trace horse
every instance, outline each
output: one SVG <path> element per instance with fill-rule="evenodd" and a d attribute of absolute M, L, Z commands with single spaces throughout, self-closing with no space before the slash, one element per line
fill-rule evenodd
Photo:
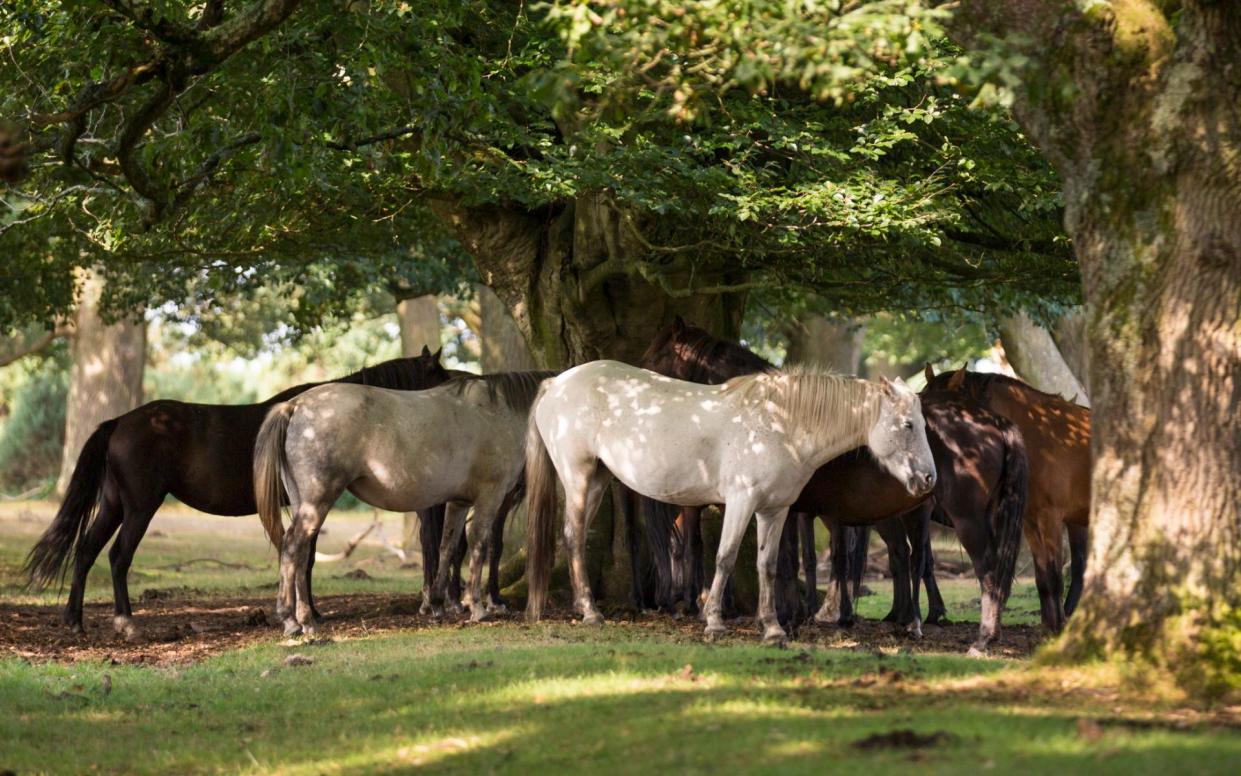
<path fill-rule="evenodd" d="M 894 613 L 896 621 L 919 623 L 918 583 L 926 568 L 928 556 L 925 531 L 931 517 L 953 527 L 971 559 L 982 591 L 979 633 L 969 653 L 983 654 L 999 630 L 1002 610 L 1011 588 L 1019 549 L 1028 485 L 1028 463 L 1022 436 L 1015 425 L 971 401 L 923 396 L 922 407 L 938 477 L 930 499 L 914 499 L 863 450 L 846 453 L 817 470 L 790 511 L 809 523 L 817 515 L 830 525 L 876 525 L 887 542 L 894 565 Z M 833 571 L 838 584 L 839 615 L 830 594 L 815 619 L 819 622 L 852 622 L 852 610 L 844 561 L 848 554 L 833 544 Z M 807 582 L 807 609 L 814 608 L 816 562 L 812 548 L 802 555 Z M 913 548 L 913 569 L 909 568 L 906 533 Z M 899 580 L 912 577 L 912 599 L 906 599 L 911 587 Z M 903 527 L 889 516 L 903 516 Z M 902 610 L 912 605 L 913 617 Z"/>
<path fill-rule="evenodd" d="M 702 506 L 677 507 L 638 496 L 624 514 L 630 527 L 636 524 L 635 515 L 641 513 L 656 572 L 655 604 L 658 609 L 671 613 L 675 612 L 677 593 L 681 593 L 683 607 L 690 614 L 697 612 L 699 592 L 704 588 L 703 546 L 700 525 Z M 638 362 L 638 366 L 669 378 L 709 385 L 717 385 L 742 375 L 777 372 L 775 366 L 752 351 L 715 337 L 703 329 L 688 324 L 679 315 L 657 335 Z M 635 581 L 640 576 L 636 565 L 637 553 L 630 551 Z M 783 550 L 794 550 L 786 533 L 781 539 Z M 787 605 L 788 590 L 777 600 Z M 726 589 L 725 600 L 731 599 L 730 591 Z M 788 575 L 778 573 L 778 580 Z"/>
<path fill-rule="evenodd" d="M 725 517 L 714 577 L 705 608 L 708 638 L 727 632 L 721 614 L 721 593 L 734 565 L 739 544 L 752 514 L 758 517 L 759 616 L 765 642 L 781 643 L 788 638 L 775 613 L 773 588 L 777 543 L 790 506 L 817 467 L 848 449 L 869 444 L 878 461 L 916 495 L 931 490 L 936 476 L 917 395 L 900 381 L 877 383 L 807 371 L 742 376 L 715 387 L 680 381 L 616 361 L 595 361 L 575 367 L 544 383 L 530 411 L 526 464 L 528 619 L 539 620 L 545 601 L 554 553 L 555 472 L 565 489 L 566 513 L 564 532 L 576 609 L 587 625 L 603 623 L 591 594 L 585 566 L 585 533 L 608 483 L 613 475 L 633 491 L 664 502 L 685 505 L 725 503 Z"/>
<path fill-rule="evenodd" d="M 1039 391 L 1019 380 L 1001 375 L 970 372 L 965 368 L 936 375 L 928 364 L 926 395 L 967 396 L 1017 425 L 1024 439 L 1029 459 L 1029 495 L 1024 531 L 1033 557 L 1043 625 L 1055 634 L 1062 630 L 1066 616 L 1073 611 L 1080 597 L 1084 573 L 1091 492 L 1090 411 L 1059 396 Z M 1061 559 L 1063 527 L 1068 526 L 1072 552 L 1072 583 L 1062 605 L 1063 585 Z"/>
<path fill-rule="evenodd" d="M 253 449 L 257 433 L 269 409 L 323 383 L 310 383 L 292 387 L 262 402 L 243 405 L 211 405 L 158 399 L 99 425 L 82 449 L 61 505 L 53 521 L 26 558 L 25 569 L 32 585 L 43 586 L 65 578 L 71 554 L 74 568 L 69 597 L 61 619 L 77 633 L 83 632 L 83 598 L 87 574 L 106 542 L 121 529 L 109 553 L 114 593 L 114 628 L 129 639 L 136 636 L 126 578 L 135 553 L 156 511 L 169 494 L 203 513 L 230 516 L 251 515 L 256 511 L 251 484 Z M 445 382 L 450 375 L 439 362 L 440 353 L 424 348 L 420 356 L 387 361 L 340 378 L 335 383 L 371 385 L 403 390 L 425 389 Z"/>
<path fill-rule="evenodd" d="M 347 489 L 364 502 L 383 509 L 407 512 L 447 503 L 437 578 L 426 595 L 434 615 L 441 615 L 450 561 L 472 505 L 475 514 L 467 535 L 470 573 L 468 604 L 473 622 L 483 620 L 489 612 L 481 588 L 483 549 L 496 515 L 521 480 L 528 412 L 539 383 L 553 372 L 515 372 L 453 378 L 439 387 L 417 392 L 404 392 L 359 385 L 333 384 L 321 386 L 271 408 L 256 438 L 253 471 L 254 494 L 260 517 L 272 543 L 280 549 L 280 574 L 277 613 L 287 635 L 316 632 L 318 626 L 305 581 L 310 545 L 334 502 Z M 284 532 L 280 507 L 287 501 L 291 515 L 289 531 Z"/>
<path fill-rule="evenodd" d="M 924 397 L 922 409 L 939 477 L 931 500 L 913 497 L 862 449 L 846 453 L 817 469 L 789 513 L 798 515 L 806 581 L 806 610 L 813 613 L 817 605 L 816 564 L 813 541 L 813 520 L 817 514 L 833 530 L 833 584 L 848 577 L 845 537 L 875 523 L 889 548 L 894 584 L 893 619 L 918 629 L 910 567 L 926 566 L 929 594 L 933 593 L 932 612 L 944 609 L 928 565 L 912 558 L 906 535 L 912 532 L 915 547 L 929 560 L 929 546 L 919 540 L 927 514 L 954 527 L 971 557 L 983 591 L 983 614 L 974 650 L 984 650 L 998 630 L 1002 606 L 1010 590 L 1020 541 L 1020 526 L 1026 495 L 1027 462 L 1021 437 L 1014 425 L 967 399 L 955 401 Z M 772 373 L 776 367 L 741 346 L 715 337 L 678 319 L 655 339 L 642 360 L 674 374 L 708 376 L 744 370 Z M 695 524 L 687 524 L 682 536 L 687 546 L 687 597 L 696 598 L 701 587 L 693 584 L 702 567 L 701 539 Z M 852 622 L 851 600 L 846 589 L 830 592 L 815 618 L 818 622 L 838 621 L 846 625 Z M 657 511 L 650 532 L 656 537 L 673 532 Z M 852 544 L 865 556 L 865 539 L 860 537 Z M 898 517 L 919 509 L 902 524 Z"/>

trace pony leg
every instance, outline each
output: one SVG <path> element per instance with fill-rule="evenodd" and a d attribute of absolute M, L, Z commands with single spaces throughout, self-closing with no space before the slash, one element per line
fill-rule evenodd
<path fill-rule="evenodd" d="M 430 594 L 438 572 L 441 541 L 444 524 L 445 505 L 440 504 L 418 512 L 420 545 L 423 563 L 423 578 L 422 599 L 419 614 L 430 614 Z"/>
<path fill-rule="evenodd" d="M 1034 561 L 1036 584 L 1040 598 L 1042 621 L 1045 627 L 1053 633 L 1059 633 L 1064 626 L 1062 565 L 1061 558 L 1061 525 L 1059 520 L 1043 521 L 1039 520 L 1034 528 L 1026 531 L 1027 538 Z M 1044 522 L 1051 522 L 1051 526 L 1044 526 Z"/>
<path fill-rule="evenodd" d="M 696 506 L 682 510 L 683 556 L 683 599 L 687 613 L 692 615 L 698 613 L 705 591 L 705 552 L 701 528 L 701 509 Z"/>
<path fill-rule="evenodd" d="M 317 621 L 322 619 L 322 615 L 315 605 L 312 588 L 313 567 L 315 563 L 317 551 L 317 542 L 319 535 L 317 531 L 310 541 L 310 547 L 306 567 L 305 578 L 305 582 L 307 593 L 307 598 L 313 618 Z"/>
<path fill-rule="evenodd" d="M 90 570 L 102 549 L 123 521 L 124 509 L 120 500 L 112 489 L 105 486 L 105 494 L 97 513 L 86 532 L 80 540 L 74 558 L 74 572 L 69 595 L 61 620 L 76 633 L 83 633 L 83 600 L 87 577 Z"/>
<path fill-rule="evenodd" d="M 448 583 L 469 510 L 467 505 L 449 503 L 446 507 L 443 532 L 439 549 L 439 562 L 436 576 L 432 585 L 429 599 L 432 616 L 439 617 L 443 615 L 445 600 L 448 590 Z"/>
<path fill-rule="evenodd" d="M 730 500 L 725 506 L 725 513 L 719 547 L 717 551 L 715 574 L 704 608 L 707 622 L 705 633 L 709 637 L 727 632 L 722 617 L 722 601 L 725 587 L 734 568 L 738 551 L 746 529 L 754 510 L 754 500 L 751 498 Z"/>
<path fill-rule="evenodd" d="M 890 611 L 883 620 L 903 625 L 909 624 L 913 619 L 912 582 L 910 577 L 911 553 L 905 528 L 897 518 L 887 518 L 876 524 L 876 528 L 888 548 L 890 572 L 893 584 L 893 603 Z"/>
<path fill-rule="evenodd" d="M 132 612 L 127 583 L 128 573 L 135 553 L 160 503 L 150 504 L 126 504 L 125 513 L 128 519 L 123 522 L 121 529 L 109 552 L 114 591 L 114 630 L 130 641 L 138 637 L 138 631 L 132 620 Z"/>
<path fill-rule="evenodd" d="M 604 619 L 595 606 L 588 577 L 585 552 L 588 526 L 599 506 L 610 475 L 605 470 L 599 471 L 592 465 L 590 474 L 574 485 L 572 498 L 566 494 L 566 512 L 564 528 L 564 535 L 574 599 L 574 608 L 583 616 L 582 623 L 588 625 L 601 625 Z"/>
<path fill-rule="evenodd" d="M 912 567 L 910 577 L 912 588 L 912 619 L 907 627 L 907 631 L 912 638 L 922 638 L 920 596 L 922 578 L 925 570 L 930 518 L 933 505 L 928 502 L 903 515 L 901 521 L 909 538 L 909 543 L 912 550 Z"/>
<path fill-rule="evenodd" d="M 996 580 L 998 569 L 984 564 L 988 558 L 987 543 L 995 539 L 989 535 L 984 522 L 961 519 L 953 522 L 958 538 L 970 558 L 980 585 L 981 612 L 978 637 L 969 650 L 969 656 L 982 656 L 999 632 L 1004 601 L 1004 594 Z"/>
<path fill-rule="evenodd" d="M 474 506 L 474 516 L 467 530 L 469 562 L 469 604 L 471 621 L 476 622 L 484 620 L 490 611 L 483 594 L 483 568 L 490 542 L 490 538 L 497 514 L 505 501 L 502 497 L 476 502 Z"/>
<path fill-rule="evenodd" d="M 299 507 L 290 530 L 286 535 L 286 540 L 291 533 L 292 542 L 287 543 L 291 550 L 291 572 L 295 593 L 295 617 L 303 633 L 311 636 L 318 630 L 318 621 L 312 608 L 309 581 L 310 555 L 313 551 L 313 545 L 334 499 L 324 504 L 304 503 Z"/>
<path fill-rule="evenodd" d="M 758 539 L 759 544 L 757 557 L 759 589 L 758 619 L 763 628 L 763 642 L 771 644 L 784 644 L 787 640 L 787 633 L 781 625 L 776 609 L 776 588 L 780 549 L 783 531 L 788 512 L 787 507 L 757 513 Z"/>
<path fill-rule="evenodd" d="M 489 612 L 500 613 L 506 611 L 507 606 L 500 593 L 500 576 L 504 545 L 504 531 L 506 522 L 516 500 L 519 490 L 515 489 L 507 495 L 493 523 L 488 546 L 489 556 L 489 570 L 487 600 L 486 605 Z"/>
<path fill-rule="evenodd" d="M 802 566 L 806 586 L 805 593 L 804 607 L 807 616 L 816 611 L 818 606 L 817 595 L 817 559 L 815 550 L 814 531 L 814 522 L 816 518 L 813 514 L 805 513 L 797 513 L 792 517 L 796 521 L 800 537 L 800 547 Z"/>
<path fill-rule="evenodd" d="M 922 578 L 927 590 L 928 604 L 928 614 L 924 622 L 928 624 L 945 625 L 951 624 L 947 617 L 946 606 L 934 575 L 935 560 L 931 543 L 931 535 L 929 529 L 926 533 L 923 549 L 925 560 Z"/>
<path fill-rule="evenodd" d="M 803 618 L 801 611 L 801 599 L 798 588 L 798 527 L 796 521 L 789 522 L 786 514 L 783 527 L 778 537 L 775 583 L 776 612 L 781 625 L 789 633 L 795 635 L 797 626 Z"/>
<path fill-rule="evenodd" d="M 848 627 L 854 624 L 852 604 L 847 585 L 848 544 L 847 540 L 848 528 L 838 521 L 825 522 L 828 529 L 831 564 L 828 584 L 823 603 L 814 618 L 816 622 L 823 624 L 838 624 L 844 627 Z"/>
<path fill-rule="evenodd" d="M 1071 560 L 1070 583 L 1064 606 L 1064 613 L 1066 618 L 1072 615 L 1079 601 L 1082 591 L 1088 551 L 1088 526 L 1080 524 L 1066 524 L 1069 537 L 1070 556 Z"/>
<path fill-rule="evenodd" d="M 630 601 L 635 610 L 640 611 L 644 608 L 645 600 L 644 582 L 641 567 L 639 527 L 636 511 L 636 496 L 631 490 L 618 481 L 612 481 L 612 502 L 616 511 L 616 516 L 623 526 L 631 578 Z"/>

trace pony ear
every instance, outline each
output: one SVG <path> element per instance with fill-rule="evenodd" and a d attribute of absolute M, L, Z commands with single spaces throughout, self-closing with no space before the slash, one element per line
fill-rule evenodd
<path fill-rule="evenodd" d="M 967 370 L 966 365 L 963 365 L 961 369 L 953 373 L 952 377 L 949 380 L 947 385 L 948 389 L 953 391 L 960 390 L 963 386 Z"/>
<path fill-rule="evenodd" d="M 675 316 L 673 324 L 673 328 L 675 332 L 682 332 L 686 327 L 686 323 L 680 314 Z"/>
<path fill-rule="evenodd" d="M 927 361 L 924 368 L 924 374 L 927 381 L 930 382 L 935 376 L 934 370 L 931 364 Z"/>
<path fill-rule="evenodd" d="M 424 345 L 420 354 L 420 357 L 426 357 L 431 355 L 431 353 L 428 346 L 424 344 Z"/>
<path fill-rule="evenodd" d="M 894 397 L 896 393 L 896 389 L 894 383 L 885 376 L 881 376 L 880 379 L 885 395 L 889 397 Z"/>
<path fill-rule="evenodd" d="M 438 363 L 441 359 L 443 347 L 442 346 L 430 356 L 433 356 L 434 361 Z"/>

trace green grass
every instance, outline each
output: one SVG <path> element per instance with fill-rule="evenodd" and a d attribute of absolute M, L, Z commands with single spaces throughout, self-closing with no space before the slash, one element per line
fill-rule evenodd
<path fill-rule="evenodd" d="M 712 646 L 617 625 L 594 631 L 561 624 L 534 628 L 509 624 L 466 628 L 443 628 L 313 646 L 247 648 L 178 670 L 99 665 L 33 666 L 12 658 L 0 662 L 0 766 L 21 773 L 55 772 L 212 773 L 220 772 L 385 773 L 414 768 L 470 772 L 589 768 L 593 771 L 820 771 L 829 766 L 891 773 L 909 768 L 911 755 L 931 773 L 1001 766 L 1041 774 L 1090 769 L 1097 773 L 1232 772 L 1241 755 L 1241 735 L 1210 729 L 1181 730 L 1109 725 L 1112 709 L 1087 697 L 1001 689 L 1013 666 L 1001 661 L 976 661 L 957 656 L 909 656 L 845 650 L 779 651 L 744 642 Z M 861 750 L 853 745 L 868 735 L 906 728 L 922 733 L 947 732 L 949 740 L 923 750 Z M 1098 738 L 1079 735 L 1078 719 L 1104 718 Z M 311 666 L 287 667 L 283 659 L 294 652 L 313 658 Z M 104 675 L 110 676 L 111 693 L 103 692 Z"/>
<path fill-rule="evenodd" d="M 267 543 L 256 517 L 209 517 L 180 505 L 166 505 L 157 515 L 137 551 L 129 576 L 129 591 L 136 604 L 145 590 L 187 589 L 197 596 L 231 595 L 253 593 L 274 594 L 276 575 L 276 553 Z M 44 501 L 0 506 L 0 602 L 54 605 L 68 593 L 54 586 L 42 591 L 27 590 L 20 567 L 55 509 Z M 402 567 L 397 557 L 367 541 L 344 561 L 318 564 L 315 576 L 315 593 L 388 592 L 411 593 L 421 588 L 421 571 Z M 373 520 L 372 512 L 332 512 L 327 523 L 328 534 L 320 539 L 319 551 L 329 553 L 338 552 Z M 106 548 L 88 575 L 86 602 L 112 602 L 112 586 Z M 385 522 L 387 540 L 399 543 L 399 517 L 387 513 Z M 362 568 L 372 579 L 360 581 L 344 578 L 344 574 Z"/>
<path fill-rule="evenodd" d="M 1178 730 L 1169 701 L 1122 693 L 1082 675 L 1033 674 L 1023 662 L 969 659 L 959 654 L 904 654 L 894 648 L 775 650 L 739 637 L 712 646 L 701 642 L 696 629 L 669 627 L 667 621 L 648 618 L 595 630 L 560 624 L 529 627 L 513 622 L 479 626 L 439 626 L 311 645 L 282 642 L 273 629 L 269 642 L 216 655 L 191 666 L 162 668 L 94 662 L 33 664 L 16 657 L 0 658 L 0 770 L 29 773 L 384 773 L 414 770 L 478 772 L 583 769 L 602 772 L 814 771 L 850 768 L 875 773 L 960 773 L 995 767 L 1038 773 L 1233 773 L 1241 755 L 1241 735 L 1199 723 Z M 252 518 L 204 518 L 172 510 L 157 518 L 131 573 L 131 590 L 190 588 L 187 598 L 271 594 L 275 562 Z M 410 592 L 419 588 L 419 572 L 401 568 L 378 547 L 364 544 L 349 560 L 316 568 L 316 586 L 321 593 Z M 56 602 L 54 593 L 25 593 L 17 570 L 48 517 L 0 510 L 0 628 L 6 605 Z M 854 745 L 872 734 L 903 730 L 950 736 L 922 749 L 861 749 Z M 977 583 L 966 579 L 941 582 L 952 618 L 977 621 Z M 323 551 L 337 551 L 371 517 L 343 514 L 330 517 Z M 1037 600 L 1029 580 L 1021 580 L 1005 618 L 1008 623 L 1035 623 Z M 858 601 L 863 616 L 880 617 L 890 605 L 889 582 L 870 581 L 877 594 Z M 91 576 L 88 601 L 111 601 L 106 555 Z M 245 568 L 198 564 L 174 568 L 195 558 L 213 558 Z M 287 666 L 284 659 L 295 652 L 313 658 L 311 665 Z M 365 568 L 372 581 L 340 578 L 354 568 Z"/>

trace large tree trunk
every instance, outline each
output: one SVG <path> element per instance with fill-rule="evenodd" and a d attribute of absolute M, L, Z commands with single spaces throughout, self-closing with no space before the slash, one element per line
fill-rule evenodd
<path fill-rule="evenodd" d="M 832 321 L 820 314 L 809 314 L 788 323 L 785 327 L 789 343 L 786 363 L 813 365 L 829 369 L 841 374 L 854 375 L 859 371 L 864 328 L 860 323 Z"/>
<path fill-rule="evenodd" d="M 689 257 L 660 258 L 667 254 L 651 251 L 631 217 L 614 205 L 606 193 L 595 193 L 538 213 L 496 206 L 463 207 L 444 199 L 432 205 L 474 257 L 482 279 L 508 308 L 537 365 L 559 369 L 605 357 L 636 364 L 656 333 L 679 314 L 718 335 L 736 338 L 745 301 L 733 272 L 692 266 Z M 591 525 L 588 540 L 588 560 L 594 595 L 616 602 L 626 601 L 632 593 L 628 554 L 618 521 L 614 521 L 609 497 Z"/>
<path fill-rule="evenodd" d="M 480 361 L 484 373 L 504 371 L 524 371 L 536 369 L 536 364 L 525 339 L 509 311 L 493 290 L 485 284 L 480 283 L 475 286 L 479 310 L 478 334 L 480 345 Z"/>
<path fill-rule="evenodd" d="M 100 304 L 104 281 L 94 273 L 84 270 L 79 273 L 79 300 L 74 316 L 74 332 L 71 339 L 71 367 L 66 412 L 65 442 L 56 490 L 63 497 L 83 445 L 99 424 L 135 408 L 142 402 L 142 382 L 145 363 L 146 326 L 142 318 L 106 324 L 100 315 Z"/>
<path fill-rule="evenodd" d="M 1006 36 L 1030 55 L 1029 88 L 1019 91 L 1015 110 L 1021 123 L 1058 168 L 1065 180 L 1066 225 L 1080 260 L 1088 316 L 1094 457 L 1090 563 L 1082 602 L 1059 645 L 1062 654 L 1074 657 L 1101 654 L 1143 660 L 1173 674 L 1185 688 L 1216 692 L 1241 687 L 1241 355 L 1241 126 L 1241 3 L 1184 0 L 1170 19 L 1158 4 L 1142 2 L 1095 4 L 1085 12 L 1072 4 L 966 0 L 957 15 L 967 43 L 979 31 Z"/>
<path fill-rule="evenodd" d="M 403 357 L 417 356 L 425 346 L 433 352 L 441 348 L 441 329 L 438 305 L 436 295 L 426 294 L 415 297 L 398 300 L 397 309 Z M 401 546 L 407 557 L 411 557 L 420 548 L 418 514 L 414 512 L 404 513 L 403 520 Z"/>
<path fill-rule="evenodd" d="M 1059 395 L 1086 407 L 1091 406 L 1086 391 L 1062 355 L 1050 332 L 1035 323 L 1026 313 L 1022 312 L 1000 318 L 999 327 L 1005 353 L 1012 367 L 1022 379 L 1039 390 Z"/>

